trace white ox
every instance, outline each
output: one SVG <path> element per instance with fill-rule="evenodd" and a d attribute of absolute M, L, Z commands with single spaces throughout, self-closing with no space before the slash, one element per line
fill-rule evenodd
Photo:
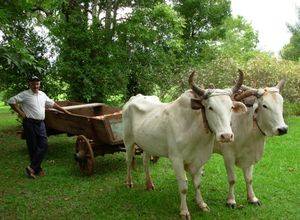
<path fill-rule="evenodd" d="M 193 83 L 193 72 L 188 80 L 192 88 L 184 93 L 176 100 L 170 103 L 161 103 L 159 99 L 155 96 L 148 96 L 138 95 L 130 98 L 123 108 L 123 120 L 124 132 L 123 137 L 126 148 L 127 160 L 127 183 L 128 187 L 132 187 L 131 165 L 134 154 L 134 149 L 136 145 L 143 149 L 143 159 L 144 169 L 146 176 L 146 187 L 149 191 L 154 189 L 154 185 L 151 178 L 149 170 L 149 161 L 150 155 L 168 157 L 172 163 L 178 183 L 181 200 L 180 211 L 181 218 L 190 219 L 190 214 L 187 206 L 186 199 L 188 187 L 185 170 L 189 172 L 193 175 L 193 182 L 196 192 L 196 201 L 199 207 L 205 211 L 209 210 L 201 195 L 200 188 L 201 167 L 210 157 L 213 151 L 214 141 L 223 142 L 230 142 L 234 140 L 234 136 L 230 124 L 230 120 L 232 111 L 246 111 L 246 106 L 239 102 L 232 101 L 230 96 L 233 92 L 237 91 L 242 82 L 243 76 L 240 71 L 239 82 L 231 89 L 223 89 L 207 90 L 201 89 Z M 205 112 L 205 117 L 202 118 L 202 112 Z M 213 132 L 208 132 L 207 127 Z"/>
<path fill-rule="evenodd" d="M 254 89 L 246 87 L 246 91 L 236 96 L 235 100 L 242 100 L 248 106 L 248 110 L 246 114 L 232 114 L 232 128 L 235 135 L 235 142 L 221 145 L 216 142 L 214 148 L 214 153 L 222 154 L 227 173 L 229 188 L 227 199 L 227 206 L 235 209 L 236 203 L 234 192 L 234 185 L 236 181 L 235 170 L 235 165 L 243 169 L 244 179 L 246 183 L 247 198 L 250 203 L 260 205 L 260 203 L 253 190 L 252 183 L 253 170 L 254 164 L 262 158 L 266 137 L 266 136 L 281 135 L 286 134 L 288 128 L 283 119 L 283 99 L 280 92 L 286 80 L 281 80 L 275 87 L 260 89 Z"/>

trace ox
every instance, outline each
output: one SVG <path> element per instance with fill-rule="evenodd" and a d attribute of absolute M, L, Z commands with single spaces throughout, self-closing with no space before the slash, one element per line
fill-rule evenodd
<path fill-rule="evenodd" d="M 181 201 L 180 210 L 181 217 L 185 219 L 190 219 L 190 214 L 187 206 L 186 199 L 188 187 L 187 182 L 186 171 L 192 174 L 194 187 L 196 191 L 196 201 L 199 207 L 205 211 L 210 211 L 207 205 L 203 200 L 200 190 L 200 185 L 201 167 L 211 156 L 215 139 L 219 142 L 232 142 L 234 139 L 234 135 L 230 126 L 230 122 L 232 111 L 246 111 L 246 106 L 240 102 L 232 101 L 230 96 L 240 88 L 244 75 L 240 72 L 239 80 L 232 89 L 208 89 L 206 90 L 198 87 L 193 81 L 194 72 L 189 76 L 189 83 L 192 89 L 185 92 L 176 100 L 170 103 L 161 103 L 159 99 L 155 96 L 147 96 L 139 95 L 131 97 L 129 101 L 123 106 L 123 139 L 126 147 L 127 165 L 127 185 L 130 189 L 133 186 L 131 173 L 133 156 L 136 145 L 140 147 L 143 151 L 143 162 L 146 179 L 146 186 L 147 190 L 154 190 L 154 185 L 151 178 L 149 170 L 149 163 L 150 155 L 168 157 L 172 163 L 178 183 Z"/>
<path fill-rule="evenodd" d="M 242 169 L 246 184 L 247 196 L 248 201 L 253 204 L 260 205 L 259 199 L 255 196 L 252 185 L 253 168 L 255 163 L 262 158 L 265 142 L 267 136 L 280 135 L 286 134 L 288 128 L 283 119 L 283 99 L 280 92 L 286 80 L 282 80 L 274 87 L 262 89 L 253 89 L 245 86 L 243 93 L 235 95 L 235 100 L 243 101 L 247 105 L 248 109 L 247 114 L 232 114 L 232 128 L 235 135 L 235 142 L 221 145 L 216 141 L 213 152 L 222 155 L 227 173 L 229 188 L 227 199 L 227 206 L 235 209 L 236 203 L 234 192 L 234 185 L 236 181 L 236 177 L 234 171 L 235 165 Z"/>

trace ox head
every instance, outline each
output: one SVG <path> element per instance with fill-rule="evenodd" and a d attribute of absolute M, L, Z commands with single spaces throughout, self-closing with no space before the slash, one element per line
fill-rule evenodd
<path fill-rule="evenodd" d="M 274 87 L 269 87 L 262 89 L 254 89 L 246 86 L 242 86 L 243 92 L 235 97 L 235 100 L 240 100 L 245 99 L 249 97 L 254 97 L 253 105 L 253 109 L 254 113 L 253 114 L 254 120 L 259 128 L 263 135 L 267 136 L 280 135 L 286 134 L 289 127 L 285 124 L 283 116 L 283 98 L 280 93 L 287 79 L 283 79 Z"/>
<path fill-rule="evenodd" d="M 239 71 L 239 78 L 237 82 L 233 88 L 229 89 L 203 89 L 199 87 L 195 84 L 193 80 L 194 72 L 190 75 L 189 79 L 189 83 L 191 87 L 197 98 L 191 100 L 191 105 L 193 109 L 201 109 L 203 118 L 204 124 L 206 124 L 210 131 L 214 133 L 218 142 L 230 142 L 234 141 L 234 135 L 231 128 L 231 115 L 233 111 L 240 112 L 245 112 L 247 111 L 246 107 L 242 102 L 232 101 L 231 96 L 233 93 L 237 92 L 242 84 L 243 80 L 243 75 L 242 71 Z"/>

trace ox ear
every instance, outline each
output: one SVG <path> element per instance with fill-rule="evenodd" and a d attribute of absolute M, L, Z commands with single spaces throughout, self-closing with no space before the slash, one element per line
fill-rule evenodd
<path fill-rule="evenodd" d="M 191 108 L 194 110 L 198 110 L 202 108 L 203 108 L 203 106 L 200 99 L 197 99 L 191 98 Z"/>
<path fill-rule="evenodd" d="M 238 112 L 244 113 L 247 112 L 247 107 L 241 102 L 233 101 L 233 111 L 237 113 Z"/>
<path fill-rule="evenodd" d="M 253 105 L 253 115 L 255 119 L 257 115 L 258 106 L 258 104 L 256 101 Z"/>

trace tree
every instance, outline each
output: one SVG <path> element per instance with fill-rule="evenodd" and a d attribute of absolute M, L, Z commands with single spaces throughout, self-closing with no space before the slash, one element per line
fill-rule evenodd
<path fill-rule="evenodd" d="M 129 64 L 125 70 L 127 73 L 128 80 L 127 87 L 127 98 L 138 93 L 149 94 L 153 93 L 156 87 L 160 88 L 162 91 L 167 89 L 171 86 L 165 83 L 165 82 L 174 76 L 177 59 L 177 54 L 181 53 L 183 46 L 183 42 L 181 37 L 184 24 L 184 20 L 169 6 L 165 4 L 158 4 L 151 8 L 138 8 L 129 19 L 121 25 L 119 34 L 120 38 L 119 41 L 126 50 L 126 55 L 122 60 Z"/>
<path fill-rule="evenodd" d="M 187 1 L 179 0 L 168 1 L 160 0 L 106 0 L 21 0 L 19 1 L 6 1 L 4 11 L 0 10 L 1 25 L 0 29 L 4 34 L 4 39 L 0 45 L 0 65 L 1 77 L 5 79 L 0 82 L 2 89 L 9 89 L 5 80 L 9 79 L 9 86 L 14 90 L 19 90 L 24 84 L 25 78 L 33 74 L 39 75 L 44 81 L 44 89 L 53 97 L 60 93 L 65 93 L 68 99 L 83 102 L 105 102 L 111 104 L 120 104 L 136 93 L 156 94 L 162 97 L 176 91 L 177 87 L 186 88 L 186 74 L 192 68 L 197 67 L 218 57 L 228 54 L 236 59 L 243 59 L 250 56 L 256 41 L 256 36 L 249 26 L 241 19 L 230 19 L 230 0 L 191 0 Z M 43 35 L 39 35 L 35 30 L 36 25 L 49 31 Z"/>
<path fill-rule="evenodd" d="M 300 57 L 300 28 L 294 27 L 289 27 L 289 29 L 292 34 L 290 41 L 287 45 L 284 46 L 280 53 L 280 54 L 282 58 L 287 60 L 298 61 Z"/>
<path fill-rule="evenodd" d="M 220 27 L 220 31 L 223 32 L 222 36 L 219 40 L 211 41 L 211 45 L 210 50 L 217 55 L 226 56 L 234 59 L 247 61 L 254 56 L 257 52 L 256 48 L 258 41 L 258 34 L 253 30 L 252 26 L 248 23 L 246 21 L 243 17 L 239 16 L 235 18 L 233 17 L 229 17 L 225 19 L 223 24 Z"/>
<path fill-rule="evenodd" d="M 132 63 L 130 46 L 128 43 L 135 43 L 127 41 L 128 28 L 126 26 L 130 19 L 139 8 L 144 8 L 153 7 L 153 3 L 162 1 L 101 1 L 97 0 L 91 1 L 70 0 L 64 3 L 57 20 L 57 25 L 49 28 L 55 36 L 55 41 L 59 51 L 59 55 L 56 64 L 57 70 L 64 80 L 68 85 L 68 94 L 70 99 L 79 101 L 88 102 L 94 101 L 103 102 L 109 102 L 112 96 L 119 96 L 125 98 L 128 79 L 128 68 L 134 68 L 142 63 Z M 124 10 L 129 8 L 133 12 L 122 18 L 120 11 Z M 131 35 L 142 34 L 139 29 Z"/>
<path fill-rule="evenodd" d="M 205 49 L 209 47 L 208 42 L 212 41 L 217 40 L 223 37 L 224 32 L 219 28 L 223 23 L 225 19 L 231 16 L 230 11 L 230 0 L 191 0 L 187 1 L 183 0 L 173 0 L 175 10 L 185 19 L 186 23 L 184 30 L 184 35 L 185 49 L 186 53 L 183 55 L 199 62 L 205 58 Z"/>
<path fill-rule="evenodd" d="M 30 75 L 38 75 L 40 76 L 46 74 L 46 70 L 49 63 L 47 59 L 43 56 L 46 52 L 46 45 L 44 42 L 34 29 L 36 22 L 30 15 L 31 10 L 33 6 L 33 1 L 20 0 L 20 1 L 5 2 L 1 3 L 0 18 L 0 33 L 2 34 L 2 38 L 0 41 L 0 89 L 6 91 L 5 97 L 12 95 L 27 87 L 26 82 Z"/>
<path fill-rule="evenodd" d="M 298 61 L 300 57 L 300 9 L 298 9 L 298 21 L 294 26 L 292 25 L 287 25 L 287 26 L 289 30 L 292 35 L 288 44 L 284 46 L 280 53 L 280 54 L 282 58 L 287 60 Z"/>

